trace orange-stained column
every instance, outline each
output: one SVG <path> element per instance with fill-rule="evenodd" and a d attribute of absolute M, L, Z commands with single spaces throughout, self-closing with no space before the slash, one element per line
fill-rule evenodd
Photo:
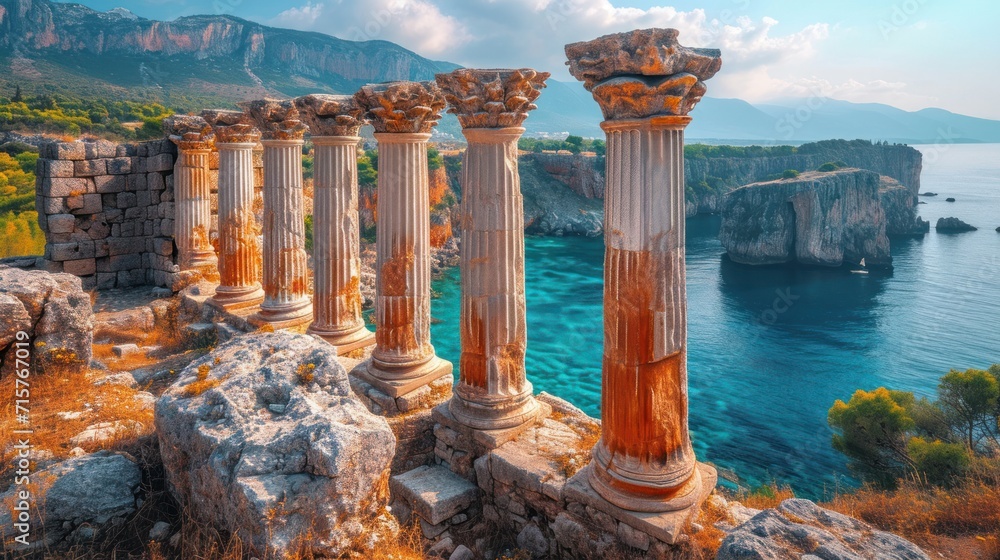
<path fill-rule="evenodd" d="M 247 112 L 262 134 L 261 142 L 264 146 L 263 283 L 265 298 L 258 313 L 249 319 L 253 324 L 262 325 L 266 324 L 278 329 L 302 325 L 312 320 L 312 306 L 308 291 L 308 256 L 305 250 L 305 237 L 302 156 L 306 126 L 300 122 L 295 105 L 289 101 L 260 100 L 240 104 Z"/>
<path fill-rule="evenodd" d="M 218 213 L 219 225 L 219 268 L 220 283 L 213 297 L 208 300 L 209 305 L 228 310 L 250 307 L 263 302 L 264 293 L 260 283 L 261 269 L 261 249 L 258 237 L 259 231 L 253 211 L 254 186 L 253 151 L 261 137 L 260 132 L 250 123 L 247 114 L 237 111 L 213 111 L 203 111 L 202 116 L 214 129 L 219 157 Z"/>
<path fill-rule="evenodd" d="M 689 435 L 686 350 L 685 217 L 685 192 L 683 162 L 683 130 L 690 120 L 687 114 L 705 93 L 704 81 L 715 75 L 721 64 L 720 52 L 713 49 L 689 49 L 677 44 L 677 30 L 653 29 L 606 36 L 589 42 L 566 45 L 571 74 L 585 83 L 604 111 L 607 139 L 605 209 L 604 342 L 602 398 L 602 437 L 594 449 L 589 484 L 608 501 L 626 510 L 653 512 L 680 510 L 691 506 L 704 494 Z"/>
<path fill-rule="evenodd" d="M 457 420 L 470 427 L 483 430 L 512 428 L 534 420 L 539 410 L 525 372 L 526 324 L 523 203 L 518 172 L 517 141 L 524 132 L 523 124 L 549 75 L 529 69 L 513 70 L 459 70 L 436 77 L 451 107 L 448 112 L 456 113 L 468 143 L 463 162 L 461 217 L 461 268 L 462 272 L 460 381 L 448 406 Z"/>
<path fill-rule="evenodd" d="M 313 248 L 314 276 L 313 321 L 307 332 L 324 338 L 342 355 L 375 343 L 374 334 L 366 328 L 362 313 L 360 243 L 360 228 L 358 210 L 357 146 L 361 140 L 359 136 L 360 128 L 364 124 L 363 111 L 352 96 L 317 95 L 295 99 L 302 119 L 309 127 L 314 148 L 314 225 Z"/>
<path fill-rule="evenodd" d="M 378 389 L 393 397 L 399 397 L 452 372 L 452 364 L 437 357 L 430 339 L 430 297 L 429 175 L 427 157 L 427 143 L 445 105 L 441 92 L 434 82 L 393 82 L 364 86 L 355 96 L 373 124 L 379 152 L 378 175 L 376 262 L 376 345 L 363 376 Z"/>
<path fill-rule="evenodd" d="M 209 156 L 212 150 L 214 139 L 212 128 L 203 118 L 197 116 L 175 115 L 164 120 L 164 128 L 169 137 L 178 147 L 178 155 L 174 169 L 176 218 L 175 227 L 175 242 L 177 246 L 180 270 L 199 270 L 207 279 L 216 279 L 217 258 L 209 237 L 211 229 L 211 200 L 209 172 Z"/>

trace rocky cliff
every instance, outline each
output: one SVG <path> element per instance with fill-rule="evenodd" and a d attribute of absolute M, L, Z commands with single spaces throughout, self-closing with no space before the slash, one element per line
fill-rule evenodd
<path fill-rule="evenodd" d="M 926 232 L 927 225 L 917 218 L 915 195 L 919 192 L 922 155 L 916 149 L 901 145 L 875 145 L 865 141 L 832 140 L 802 145 L 784 155 L 768 155 L 756 157 L 720 157 L 688 156 L 685 160 L 685 176 L 687 187 L 687 215 L 721 212 L 726 194 L 744 185 L 774 179 L 786 170 L 811 171 L 828 162 L 839 161 L 853 167 L 873 171 L 886 177 L 881 193 L 883 207 L 887 215 L 887 235 L 912 235 Z M 522 184 L 525 190 L 526 220 L 540 234 L 599 234 L 604 208 L 592 201 L 604 198 L 604 158 L 591 156 L 545 153 L 522 154 L 520 160 Z"/>
<path fill-rule="evenodd" d="M 0 0 L 0 54 L 20 62 L 11 66 L 22 70 L 37 64 L 46 66 L 36 70 L 55 68 L 77 76 L 81 74 L 119 86 L 149 86 L 191 88 L 187 93 L 219 92 L 214 86 L 242 86 L 289 94 L 318 90 L 351 93 L 364 83 L 394 80 L 433 79 L 434 73 L 455 68 L 454 64 L 431 61 L 388 41 L 348 41 L 325 35 L 269 27 L 227 15 L 181 17 L 168 23 L 140 18 L 123 8 L 99 12 L 78 4 L 58 3 L 47 0 Z M 59 82 L 52 76 L 40 75 L 35 82 Z M 33 72 L 26 71 L 22 77 L 27 81 Z"/>
<path fill-rule="evenodd" d="M 889 240 L 886 234 L 886 217 L 880 196 L 880 176 L 875 172 L 849 168 L 827 173 L 815 172 L 806 173 L 796 178 L 748 185 L 732 191 L 724 199 L 720 240 L 734 262 L 756 265 L 796 262 L 804 264 L 835 267 L 858 263 L 863 257 L 870 267 L 891 267 Z"/>

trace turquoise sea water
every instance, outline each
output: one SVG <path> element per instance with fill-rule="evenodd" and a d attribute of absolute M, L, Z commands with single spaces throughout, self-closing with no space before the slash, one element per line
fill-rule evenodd
<path fill-rule="evenodd" d="M 831 448 L 826 412 L 836 398 L 847 399 L 855 389 L 886 386 L 932 396 L 938 379 L 951 368 L 984 367 L 1000 360 L 1000 234 L 993 230 L 1000 225 L 1000 145 L 916 146 L 926 154 L 921 189 L 940 193 L 938 197 L 922 198 L 921 215 L 932 222 L 932 232 L 922 239 L 893 239 L 892 246 L 895 268 L 891 274 L 856 275 L 837 270 L 784 267 L 748 268 L 725 261 L 717 236 L 719 217 L 701 216 L 688 220 L 687 259 L 688 271 L 690 424 L 698 457 L 736 472 L 748 486 L 774 480 L 790 484 L 800 495 L 818 498 L 851 481 L 843 458 Z M 529 238 L 526 243 L 526 276 L 529 342 L 526 371 L 537 391 L 547 391 L 566 398 L 593 416 L 599 416 L 602 331 L 603 241 L 595 238 Z M 458 364 L 459 271 L 456 267 L 435 283 L 432 336 L 439 355 Z M 936 234 L 933 225 L 942 216 L 957 216 L 981 229 L 965 234 Z"/>

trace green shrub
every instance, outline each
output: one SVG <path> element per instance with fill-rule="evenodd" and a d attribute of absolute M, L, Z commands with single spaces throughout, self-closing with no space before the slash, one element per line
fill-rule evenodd
<path fill-rule="evenodd" d="M 782 174 L 782 179 L 792 179 L 797 178 L 800 174 L 798 170 L 792 169 L 786 169 Z"/>

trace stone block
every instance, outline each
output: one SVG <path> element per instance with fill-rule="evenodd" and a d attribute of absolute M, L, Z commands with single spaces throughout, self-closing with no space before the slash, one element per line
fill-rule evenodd
<path fill-rule="evenodd" d="M 90 177 L 107 174 L 107 169 L 106 160 L 102 159 L 95 159 L 91 160 L 75 161 L 75 175 L 78 177 Z"/>
<path fill-rule="evenodd" d="M 150 198 L 148 190 L 142 190 L 136 192 L 136 206 L 141 207 L 146 207 L 150 205 Z"/>
<path fill-rule="evenodd" d="M 132 158 L 126 157 L 119 157 L 107 160 L 107 173 L 114 175 L 125 175 L 132 172 Z"/>
<path fill-rule="evenodd" d="M 147 187 L 146 174 L 134 174 L 127 175 L 126 190 L 131 191 L 145 190 Z"/>
<path fill-rule="evenodd" d="M 157 211 L 157 216 L 160 218 L 172 218 L 175 214 L 175 206 L 173 202 L 162 202 L 158 204 Z"/>
<path fill-rule="evenodd" d="M 173 237 L 174 227 L 174 219 L 163 219 L 161 223 L 160 235 L 168 237 Z"/>
<path fill-rule="evenodd" d="M 145 213 L 143 208 L 135 207 L 125 208 L 125 221 L 135 220 L 144 217 Z"/>
<path fill-rule="evenodd" d="M 65 201 L 66 206 L 72 211 L 75 211 L 83 208 L 84 204 L 84 200 L 83 195 L 78 195 L 76 196 L 71 196 L 66 198 Z"/>
<path fill-rule="evenodd" d="M 62 143 L 55 143 L 53 146 L 52 159 L 67 160 L 82 160 L 86 159 L 86 147 L 84 143 L 80 142 L 66 142 Z"/>
<path fill-rule="evenodd" d="M 169 171 L 173 169 L 174 165 L 174 160 L 173 156 L 167 153 L 162 153 L 148 158 L 146 162 L 146 172 L 163 171 Z"/>
<path fill-rule="evenodd" d="M 135 222 L 123 222 L 120 227 L 120 237 L 131 237 L 135 236 Z"/>
<path fill-rule="evenodd" d="M 131 192 L 122 192 L 117 194 L 116 206 L 120 209 L 127 209 L 135 207 L 137 202 L 137 197 L 135 193 Z"/>
<path fill-rule="evenodd" d="M 55 214 L 47 217 L 47 224 L 48 230 L 52 233 L 70 233 L 75 230 L 76 221 L 76 217 L 70 214 Z"/>
<path fill-rule="evenodd" d="M 106 222 L 111 223 L 119 223 L 122 221 L 124 213 L 123 211 L 114 207 L 116 198 L 114 194 L 109 195 L 103 195 L 102 197 L 105 207 L 104 214 Z M 108 196 L 111 196 L 111 204 L 108 203 Z"/>
<path fill-rule="evenodd" d="M 147 172 L 146 165 L 146 157 L 131 157 L 131 173 L 136 174 L 144 174 Z"/>
<path fill-rule="evenodd" d="M 95 247 L 95 257 L 105 257 L 109 256 L 109 251 L 108 240 L 106 236 L 103 238 L 94 239 Z"/>
<path fill-rule="evenodd" d="M 148 190 L 155 191 L 159 191 L 163 190 L 166 186 L 163 175 L 158 172 L 155 172 L 146 174 L 147 180 L 147 186 Z"/>
<path fill-rule="evenodd" d="M 84 141 L 85 151 L 85 157 L 88 159 L 111 158 L 116 156 L 117 144 L 106 140 Z"/>
<path fill-rule="evenodd" d="M 96 193 L 119 193 L 126 190 L 126 177 L 121 175 L 102 175 L 95 178 Z"/>
<path fill-rule="evenodd" d="M 66 198 L 56 198 L 42 197 L 41 202 L 41 206 L 38 206 L 36 201 L 36 207 L 41 213 L 51 215 L 51 214 L 68 213 L 70 209 L 66 203 Z"/>
<path fill-rule="evenodd" d="M 144 249 L 144 243 L 142 239 L 118 237 L 113 237 L 108 239 L 109 249 L 109 255 L 114 256 L 125 255 L 139 253 Z"/>
<path fill-rule="evenodd" d="M 102 212 L 103 208 L 101 195 L 96 193 L 90 193 L 82 196 L 82 205 L 73 211 L 74 214 L 83 215 L 96 214 Z M 67 199 L 68 202 L 71 199 Z"/>
<path fill-rule="evenodd" d="M 64 272 L 78 276 L 88 276 L 96 273 L 95 259 L 91 258 L 85 259 L 63 261 L 63 270 Z"/>
<path fill-rule="evenodd" d="M 90 259 L 95 257 L 95 247 L 93 241 L 81 242 L 57 243 L 49 244 L 50 254 L 50 259 L 54 261 L 65 261 L 85 259 Z"/>
<path fill-rule="evenodd" d="M 117 146 L 116 147 L 116 157 L 130 157 L 136 155 L 136 145 L 132 144 L 122 144 Z"/>
<path fill-rule="evenodd" d="M 393 495 L 403 499 L 421 519 L 432 525 L 440 524 L 463 511 L 476 501 L 479 490 L 476 486 L 441 466 L 422 466 L 408 472 L 392 477 L 390 483 Z"/>
<path fill-rule="evenodd" d="M 45 160 L 39 159 L 39 164 L 40 170 L 39 177 L 74 178 L 74 162 L 61 160 Z"/>
<path fill-rule="evenodd" d="M 98 272 L 96 275 L 97 283 L 97 289 L 102 290 L 115 288 L 117 281 L 117 275 L 113 273 Z"/>
<path fill-rule="evenodd" d="M 61 197 L 78 196 L 90 192 L 96 192 L 92 181 L 84 178 L 74 178 L 50 177 L 41 180 L 41 195 L 48 197 Z"/>

